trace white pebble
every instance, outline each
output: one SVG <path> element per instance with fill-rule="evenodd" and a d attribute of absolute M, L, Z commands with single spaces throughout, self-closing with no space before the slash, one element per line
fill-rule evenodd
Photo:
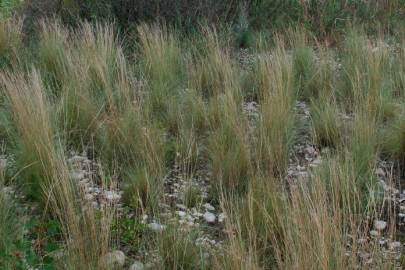
<path fill-rule="evenodd" d="M 186 216 L 186 212 L 182 211 L 177 211 L 177 213 L 180 218 L 184 218 Z"/>
<path fill-rule="evenodd" d="M 126 257 L 124 253 L 123 252 L 119 250 L 116 250 L 107 254 L 107 261 L 108 265 L 113 266 L 115 265 L 118 266 L 122 267 L 124 265 Z"/>
<path fill-rule="evenodd" d="M 384 221 L 380 220 L 375 220 L 374 222 L 374 226 L 376 230 L 381 231 L 385 229 L 387 225 L 388 224 Z"/>
<path fill-rule="evenodd" d="M 209 212 L 206 212 L 203 216 L 203 217 L 207 223 L 214 223 L 216 219 L 215 215 Z"/>
<path fill-rule="evenodd" d="M 149 224 L 148 223 L 148 228 L 153 231 L 161 232 L 161 231 L 165 230 L 166 226 L 164 225 L 159 224 L 154 222 L 153 222 Z"/>
<path fill-rule="evenodd" d="M 143 263 L 139 261 L 135 261 L 130 267 L 129 270 L 144 270 L 145 268 L 144 264 Z"/>

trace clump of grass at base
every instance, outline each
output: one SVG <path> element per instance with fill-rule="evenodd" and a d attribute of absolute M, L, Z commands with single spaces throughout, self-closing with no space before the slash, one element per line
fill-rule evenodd
<path fill-rule="evenodd" d="M 148 102 L 148 109 L 151 114 L 157 117 L 164 123 L 169 104 L 176 104 L 170 101 L 178 99 L 178 92 L 181 87 L 185 72 L 183 69 L 183 57 L 179 42 L 173 30 L 168 28 L 164 25 L 155 25 L 151 26 L 144 24 L 138 27 L 138 32 L 140 40 L 140 52 L 142 53 L 145 72 L 148 82 L 149 91 L 147 96 Z"/>
<path fill-rule="evenodd" d="M 258 66 L 257 79 L 260 91 L 261 114 L 257 129 L 257 141 L 255 147 L 256 154 L 255 158 L 258 168 L 268 173 L 281 175 L 285 173 L 289 151 L 293 141 L 295 117 L 294 118 L 293 108 L 295 100 L 293 70 L 293 68 L 291 60 L 284 50 L 280 47 L 275 52 L 272 58 L 261 58 L 258 62 Z"/>
<path fill-rule="evenodd" d="M 140 214 L 146 211 L 156 211 L 158 208 L 158 204 L 160 196 L 162 191 L 162 188 L 159 177 L 150 173 L 149 173 L 147 169 L 143 167 L 133 169 L 129 169 L 131 170 L 125 174 L 123 181 L 122 186 L 124 193 L 124 201 L 138 213 Z"/>
<path fill-rule="evenodd" d="M 22 237 L 24 236 L 23 229 L 23 220 L 18 211 L 16 211 L 16 205 L 15 201 L 11 198 L 12 194 L 8 194 L 5 188 L 4 181 L 5 171 L 0 167 L 0 251 L 0 268 L 7 269 L 18 269 L 18 267 L 22 267 L 22 261 L 17 258 L 13 255 L 19 252 L 17 244 L 22 241 Z"/>
<path fill-rule="evenodd" d="M 182 193 L 182 200 L 185 205 L 189 208 L 191 208 L 195 207 L 200 203 L 202 202 L 202 195 L 200 190 L 197 186 L 193 185 L 190 181 L 190 183 L 188 183 Z"/>
<path fill-rule="evenodd" d="M 381 133 L 382 139 L 381 137 L 382 145 L 382 154 L 398 162 L 404 171 L 405 167 L 405 114 L 400 115 L 390 123 L 383 129 Z"/>
<path fill-rule="evenodd" d="M 321 146 L 326 146 L 335 147 L 339 144 L 342 139 L 342 129 L 343 127 L 340 121 L 338 113 L 338 109 L 335 102 L 333 98 L 319 98 L 311 102 L 311 116 L 313 137 L 317 145 Z"/>
<path fill-rule="evenodd" d="M 100 150 L 101 158 L 111 171 L 115 171 L 117 175 L 123 176 L 126 181 L 124 181 L 126 201 L 133 206 L 140 209 L 148 207 L 154 209 L 157 204 L 157 200 L 159 195 L 162 190 L 162 182 L 164 170 L 164 154 L 165 156 L 164 138 L 160 130 L 147 124 L 141 117 L 141 113 L 135 108 L 129 108 L 127 113 L 106 119 L 102 125 L 98 143 L 101 148 Z"/>
<path fill-rule="evenodd" d="M 16 66 L 17 63 L 18 65 L 19 51 L 18 51 L 21 47 L 22 37 L 21 26 L 21 22 L 10 19 L 3 19 L 0 23 L 0 67 L 4 68 L 12 66 Z"/>
<path fill-rule="evenodd" d="M 222 47 L 216 29 L 203 28 L 202 31 L 207 40 L 203 51 L 196 53 L 190 74 L 190 83 L 189 87 L 196 90 L 200 95 L 206 98 L 217 97 L 229 91 L 233 93 L 235 98 L 240 98 L 240 86 L 236 68 L 230 56 L 230 52 L 226 48 Z M 238 100 L 239 103 L 242 100 Z"/>
<path fill-rule="evenodd" d="M 39 72 L 34 69 L 29 75 L 19 74 L 1 74 L 1 84 L 5 91 L 9 102 L 9 107 L 12 112 L 12 121 L 18 131 L 17 140 L 19 147 L 18 157 L 24 157 L 25 164 L 23 172 L 28 176 L 33 175 L 37 177 L 29 179 L 18 176 L 36 188 L 37 194 L 32 194 L 44 205 L 48 205 L 49 213 L 55 217 L 59 223 L 66 249 L 64 260 L 67 268 L 75 269 L 79 268 L 94 269 L 92 268 L 107 269 L 105 260 L 100 260 L 108 251 L 110 238 L 109 234 L 112 215 L 107 209 L 99 213 L 101 218 L 97 218 L 93 208 L 88 208 L 83 205 L 78 193 L 78 189 L 70 177 L 68 167 L 63 155 L 64 148 L 58 139 L 50 115 L 50 103 Z"/>
<path fill-rule="evenodd" d="M 341 159 L 326 160 L 325 170 L 316 171 L 312 177 L 307 181 L 289 185 L 287 189 L 279 179 L 269 176 L 257 176 L 250 180 L 251 185 L 249 191 L 244 198 L 237 199 L 225 197 L 223 203 L 226 207 L 229 219 L 225 225 L 229 233 L 224 255 L 216 260 L 219 264 L 218 269 L 246 269 L 247 264 L 252 269 L 259 269 L 272 265 L 282 269 L 293 269 L 297 267 L 305 269 L 346 269 L 358 264 L 357 252 L 362 249 L 357 243 L 357 239 L 364 238 L 369 229 L 363 225 L 363 213 L 372 213 L 373 202 L 358 185 L 352 162 Z M 375 256 L 382 256 L 382 249 L 370 243 L 367 249 L 372 251 Z M 350 252 L 347 256 L 347 245 L 349 236 L 353 238 Z M 385 269 L 389 262 L 377 262 L 378 267 Z"/>
<path fill-rule="evenodd" d="M 221 96 L 217 102 L 213 102 L 210 114 L 214 117 L 212 131 L 208 137 L 207 148 L 208 155 L 212 172 L 211 180 L 214 188 L 215 194 L 219 194 L 220 190 L 235 192 L 241 192 L 246 190 L 248 177 L 251 172 L 251 155 L 247 133 L 247 123 L 245 118 L 233 99 L 231 94 Z"/>
<path fill-rule="evenodd" d="M 377 137 L 376 124 L 365 115 L 359 115 L 355 117 L 353 125 L 350 142 L 348 143 L 348 147 L 353 155 L 353 160 L 357 175 L 366 181 L 373 180 L 367 176 L 370 176 L 378 154 L 377 150 Z"/>
<path fill-rule="evenodd" d="M 206 252 L 201 246 L 197 246 L 195 242 L 199 235 L 197 231 L 193 231 L 185 232 L 176 226 L 175 225 L 171 225 L 163 232 L 157 236 L 158 251 L 161 258 L 161 266 L 165 269 L 171 270 L 180 269 L 188 270 L 197 269 L 209 269 L 209 263 Z"/>
<path fill-rule="evenodd" d="M 49 88 L 54 90 L 54 94 L 60 94 L 60 89 L 67 78 L 66 79 L 68 65 L 69 51 L 67 42 L 69 33 L 58 21 L 41 21 L 41 30 L 38 45 L 38 52 L 37 61 L 44 75 L 44 79 L 45 83 Z"/>
<path fill-rule="evenodd" d="M 306 99 L 317 96 L 320 90 L 315 83 L 315 78 L 317 70 L 317 62 L 316 64 L 317 57 L 312 47 L 308 46 L 305 35 L 306 34 L 301 34 L 295 33 L 296 37 L 294 43 L 295 47 L 293 49 L 293 62 L 295 81 L 297 90 L 304 99 Z M 304 29 L 300 32 L 304 33 Z"/>

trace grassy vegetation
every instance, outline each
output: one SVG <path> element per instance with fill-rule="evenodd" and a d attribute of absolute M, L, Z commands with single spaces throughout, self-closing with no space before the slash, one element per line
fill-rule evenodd
<path fill-rule="evenodd" d="M 405 262 L 387 258 L 378 241 L 370 236 L 374 220 L 382 218 L 390 222 L 384 236 L 397 239 L 394 213 L 389 212 L 375 172 L 382 160 L 392 165 L 391 180 L 399 181 L 405 173 L 405 42 L 384 35 L 370 36 L 354 26 L 341 33 L 334 46 L 298 26 L 283 33 L 259 33 L 257 46 L 250 49 L 248 63 L 240 61 L 240 50 L 234 46 L 232 33 L 213 26 L 202 26 L 189 36 L 169 24 L 138 24 L 133 33 L 119 34 L 114 24 L 81 22 L 71 29 L 56 19 L 41 21 L 39 35 L 28 45 L 23 43 L 21 24 L 12 19 L 3 19 L 0 25 L 0 154 L 0 190 L 0 269 L 127 269 L 130 264 L 112 266 L 108 253 L 114 249 L 124 250 L 131 261 L 140 258 L 146 262 L 145 251 L 155 257 L 153 269 L 338 269 L 367 268 L 359 254 L 366 252 L 372 257 L 374 269 L 393 269 L 393 265 Z M 161 211 L 165 204 L 177 210 L 179 202 L 189 207 L 189 212 L 173 211 L 175 215 L 184 215 L 208 201 L 227 216 L 224 222 L 200 220 L 200 226 L 185 229 L 177 218 L 170 219 Z M 327 1 L 316 8 L 298 1 L 299 13 L 312 18 L 319 15 L 319 31 L 326 36 L 334 26 L 328 12 L 349 12 L 343 1 Z M 55 234 L 44 234 L 60 255 L 51 259 L 43 245 L 34 245 L 30 233 L 24 232 L 24 217 L 33 218 L 39 216 L 42 224 L 56 224 Z M 123 191 L 120 203 L 107 203 L 95 208 L 82 189 L 84 178 L 96 182 L 102 189 Z M 97 163 L 97 176 L 79 176 L 69 158 L 71 152 L 84 153 Z M 294 163 L 300 145 L 322 151 L 320 165 L 301 157 L 299 163 L 306 167 L 303 177 L 292 177 L 291 170 L 299 170 Z M 185 179 L 185 188 L 179 191 L 178 202 L 167 194 L 174 185 L 168 181 L 174 170 Z M 356 6 L 356 10 L 378 14 L 383 10 L 401 9 L 401 1 L 383 2 L 383 7 L 367 7 Z M 223 242 L 219 250 L 195 244 L 203 233 L 214 235 Z M 192 183 L 201 171 L 205 177 L 208 197 Z M 152 230 L 143 220 L 145 215 L 153 217 L 153 224 L 168 222 L 167 226 Z M 23 204 L 39 205 L 41 210 L 21 211 Z M 253 117 L 244 108 L 253 101 L 257 104 Z M 5 193 L 10 186 L 22 197 L 11 197 Z M 301 112 L 297 102 L 308 105 L 308 111 Z M 272 5 L 259 0 L 261 9 Z"/>

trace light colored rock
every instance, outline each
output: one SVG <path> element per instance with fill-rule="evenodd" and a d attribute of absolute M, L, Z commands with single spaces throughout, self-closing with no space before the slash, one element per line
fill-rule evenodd
<path fill-rule="evenodd" d="M 207 212 L 205 213 L 204 213 L 203 217 L 206 222 L 209 223 L 214 223 L 216 219 L 215 215 L 213 213 Z"/>
<path fill-rule="evenodd" d="M 311 164 L 316 165 L 320 165 L 322 162 L 321 158 L 319 156 L 318 158 L 314 160 Z"/>
<path fill-rule="evenodd" d="M 79 172 L 75 171 L 77 172 L 73 172 L 72 171 L 71 176 L 73 179 L 78 181 L 84 178 L 85 178 L 85 177 L 84 173 L 80 171 Z"/>
<path fill-rule="evenodd" d="M 385 229 L 387 225 L 388 224 L 384 221 L 380 220 L 375 220 L 374 222 L 374 226 L 376 230 L 381 231 Z"/>
<path fill-rule="evenodd" d="M 316 153 L 316 151 L 314 147 L 310 146 L 309 146 L 307 147 L 306 147 L 305 151 L 310 154 L 312 155 Z"/>
<path fill-rule="evenodd" d="M 221 224 L 226 218 L 226 214 L 225 213 L 221 213 L 220 215 L 219 213 L 218 220 Z"/>
<path fill-rule="evenodd" d="M 181 210 L 186 211 L 187 209 L 187 207 L 185 205 L 181 204 L 176 204 L 176 207 L 180 209 Z"/>
<path fill-rule="evenodd" d="M 86 157 L 78 156 L 80 155 L 76 155 L 68 159 L 68 162 L 71 163 L 75 163 L 84 162 L 86 159 Z"/>
<path fill-rule="evenodd" d="M 122 267 L 125 263 L 126 258 L 125 254 L 121 251 L 120 250 L 116 250 L 107 254 L 107 261 L 108 265 L 113 266 L 118 266 Z"/>
<path fill-rule="evenodd" d="M 0 170 L 2 170 L 6 169 L 7 165 L 7 159 L 3 158 L 0 158 Z"/>
<path fill-rule="evenodd" d="M 186 216 L 186 212 L 182 211 L 177 211 L 177 213 L 180 218 L 184 218 Z"/>
<path fill-rule="evenodd" d="M 379 232 L 375 230 L 371 230 L 370 233 L 371 236 L 375 237 L 379 235 Z"/>
<path fill-rule="evenodd" d="M 144 264 L 143 263 L 139 261 L 135 261 L 130 267 L 129 270 L 144 270 L 145 268 Z"/>
<path fill-rule="evenodd" d="M 206 210 L 209 211 L 215 211 L 215 207 L 214 207 L 210 204 L 208 203 L 206 203 L 203 205 Z"/>
<path fill-rule="evenodd" d="M 377 176 L 381 177 L 385 177 L 385 173 L 383 169 L 382 168 L 378 168 L 375 172 Z"/>
<path fill-rule="evenodd" d="M 367 243 L 367 239 L 363 238 L 361 238 L 357 240 L 358 245 L 359 244 L 363 244 Z"/>
<path fill-rule="evenodd" d="M 94 196 L 92 194 L 88 193 L 84 195 L 84 199 L 87 201 L 91 201 L 94 200 Z"/>
<path fill-rule="evenodd" d="M 155 222 L 151 222 L 153 223 L 148 224 L 148 228 L 153 231 L 160 232 L 166 229 L 166 226 Z"/>
<path fill-rule="evenodd" d="M 118 192 L 114 191 L 105 191 L 103 195 L 105 199 L 109 202 L 117 202 L 121 199 L 121 195 Z"/>

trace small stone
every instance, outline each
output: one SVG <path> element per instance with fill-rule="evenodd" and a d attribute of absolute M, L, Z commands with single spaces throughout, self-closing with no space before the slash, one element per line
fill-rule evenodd
<path fill-rule="evenodd" d="M 380 220 L 375 220 L 374 222 L 374 226 L 376 230 L 381 231 L 385 229 L 387 225 L 388 224 L 384 221 Z"/>
<path fill-rule="evenodd" d="M 86 160 L 86 157 L 78 156 L 80 155 L 76 155 L 68 159 L 68 162 L 71 163 L 77 163 L 82 162 Z"/>
<path fill-rule="evenodd" d="M 308 146 L 305 150 L 306 152 L 312 155 L 316 153 L 316 151 L 314 147 L 310 146 Z"/>
<path fill-rule="evenodd" d="M 385 177 L 385 173 L 383 169 L 382 168 L 378 168 L 375 172 L 377 176 L 381 177 Z"/>
<path fill-rule="evenodd" d="M 379 235 L 378 231 L 375 230 L 371 230 L 370 233 L 370 235 L 375 237 Z"/>
<path fill-rule="evenodd" d="M 187 209 L 187 207 L 185 205 L 181 204 L 176 204 L 176 207 L 181 210 L 186 211 Z"/>
<path fill-rule="evenodd" d="M 361 245 L 362 244 L 363 244 L 367 243 L 367 239 L 363 238 L 359 238 L 361 239 L 358 239 L 357 243 Z"/>
<path fill-rule="evenodd" d="M 207 203 L 206 203 L 203 205 L 206 210 L 209 211 L 215 211 L 215 209 L 211 204 Z"/>
<path fill-rule="evenodd" d="M 226 214 L 225 213 L 221 213 L 220 215 L 219 213 L 218 220 L 221 224 L 226 218 Z"/>
<path fill-rule="evenodd" d="M 180 218 L 184 218 L 186 216 L 186 212 L 182 211 L 177 211 L 177 213 Z"/>
<path fill-rule="evenodd" d="M 203 217 L 207 223 L 214 223 L 216 219 L 215 215 L 209 212 L 206 212 L 203 216 Z"/>
<path fill-rule="evenodd" d="M 162 225 L 158 223 L 153 222 L 149 224 L 148 223 L 148 228 L 153 231 L 160 232 L 164 230 L 165 230 L 166 226 L 164 225 Z"/>
<path fill-rule="evenodd" d="M 94 196 L 92 194 L 88 193 L 84 195 L 84 199 L 87 201 L 93 201 L 94 200 Z"/>
<path fill-rule="evenodd" d="M 0 170 L 4 170 L 7 166 L 7 159 L 3 158 L 0 158 Z"/>
<path fill-rule="evenodd" d="M 85 176 L 83 172 L 73 172 L 72 171 L 71 176 L 73 179 L 78 181 L 84 178 L 85 178 Z"/>
<path fill-rule="evenodd" d="M 314 160 L 311 164 L 315 165 L 319 165 L 323 162 L 322 161 L 318 156 L 318 158 Z"/>
<path fill-rule="evenodd" d="M 323 154 L 329 154 L 330 150 L 328 147 L 326 147 L 322 149 L 321 152 Z"/>
<path fill-rule="evenodd" d="M 116 250 L 107 254 L 107 261 L 108 265 L 113 266 L 118 266 L 122 267 L 125 263 L 126 256 L 125 255 L 122 251 L 118 250 Z"/>
<path fill-rule="evenodd" d="M 144 264 L 143 263 L 139 261 L 135 261 L 130 267 L 129 270 L 144 270 L 145 268 Z"/>
<path fill-rule="evenodd" d="M 109 202 L 116 202 L 120 200 L 121 199 L 121 195 L 117 192 L 113 191 L 105 191 L 104 194 L 104 198 Z"/>

